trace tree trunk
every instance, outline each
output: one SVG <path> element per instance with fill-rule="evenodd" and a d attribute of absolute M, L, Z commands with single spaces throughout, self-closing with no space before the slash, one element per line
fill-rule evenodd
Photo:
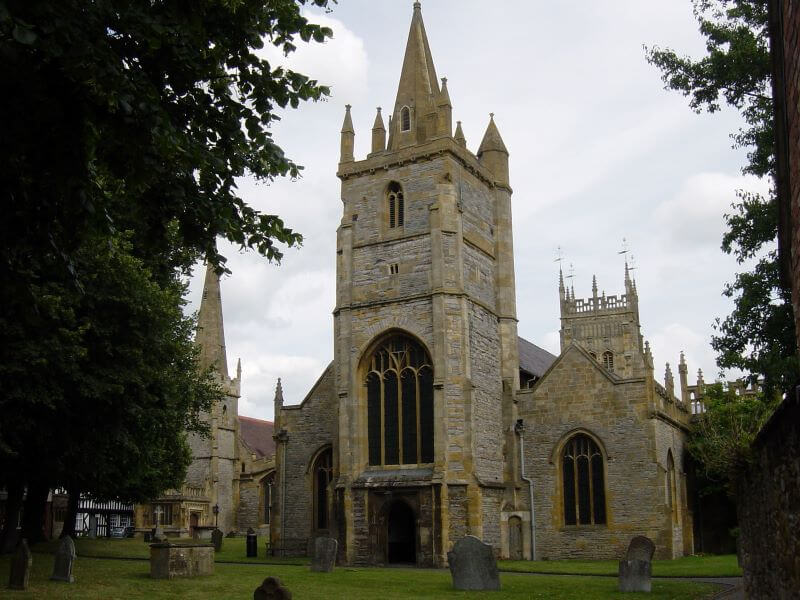
<path fill-rule="evenodd" d="M 27 494 L 25 499 L 23 516 L 22 537 L 27 539 L 29 545 L 30 545 L 46 540 L 44 529 L 44 515 L 49 489 L 49 485 L 42 482 L 34 482 L 28 484 Z"/>
<path fill-rule="evenodd" d="M 68 496 L 68 503 L 64 523 L 60 537 L 70 536 L 74 539 L 76 537 L 75 526 L 80 500 L 80 492 L 78 486 L 71 486 L 67 488 Z"/>
<path fill-rule="evenodd" d="M 5 520 L 4 526 L 0 532 L 0 554 L 9 554 L 14 552 L 18 541 L 17 531 L 23 499 L 24 488 L 21 482 L 14 482 L 7 485 L 7 496 Z"/>

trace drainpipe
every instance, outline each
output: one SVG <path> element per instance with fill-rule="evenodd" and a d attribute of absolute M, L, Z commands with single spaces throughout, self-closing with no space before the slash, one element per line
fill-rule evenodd
<path fill-rule="evenodd" d="M 284 556 L 286 552 L 285 523 L 286 519 L 285 510 L 286 484 L 286 459 L 288 443 L 288 433 L 285 429 L 281 429 L 276 437 L 283 449 L 282 456 L 282 461 L 280 473 L 281 477 L 280 512 L 280 538 Z"/>
<path fill-rule="evenodd" d="M 523 419 L 517 419 L 514 428 L 515 432 L 519 437 L 519 447 L 520 475 L 522 480 L 527 482 L 529 487 L 530 507 L 531 517 L 530 521 L 531 535 L 531 560 L 536 560 L 536 543 L 535 520 L 534 491 L 533 480 L 525 475 L 524 450 L 524 423 Z"/>

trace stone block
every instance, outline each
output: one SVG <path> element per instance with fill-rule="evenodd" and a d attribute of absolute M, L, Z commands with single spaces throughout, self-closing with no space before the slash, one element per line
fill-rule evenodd
<path fill-rule="evenodd" d="M 456 542 L 452 551 L 448 552 L 448 560 L 453 582 L 454 589 L 463 590 L 500 590 L 499 574 L 492 546 L 484 543 L 475 536 L 467 535 Z"/>
<path fill-rule="evenodd" d="M 150 545 L 150 574 L 152 578 L 172 579 L 178 577 L 191 577 L 214 574 L 214 546 L 206 544 L 182 544 L 156 543 Z"/>
<path fill-rule="evenodd" d="M 637 559 L 631 560 L 621 560 L 619 563 L 619 572 L 618 576 L 620 592 L 651 592 L 651 562 Z"/>
<path fill-rule="evenodd" d="M 335 566 L 338 547 L 337 539 L 324 537 L 317 537 L 314 542 L 314 549 L 311 567 L 311 571 L 318 572 L 332 572 Z"/>

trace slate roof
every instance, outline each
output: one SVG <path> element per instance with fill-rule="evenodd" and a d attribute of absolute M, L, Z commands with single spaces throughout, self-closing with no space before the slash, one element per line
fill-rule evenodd
<path fill-rule="evenodd" d="M 240 431 L 241 440 L 257 455 L 257 458 L 269 457 L 275 455 L 275 442 L 272 437 L 274 428 L 273 422 L 239 415 Z"/>
<path fill-rule="evenodd" d="M 529 373 L 537 377 L 541 377 L 545 372 L 556 360 L 556 356 L 519 336 L 518 340 L 519 362 L 520 369 Z"/>

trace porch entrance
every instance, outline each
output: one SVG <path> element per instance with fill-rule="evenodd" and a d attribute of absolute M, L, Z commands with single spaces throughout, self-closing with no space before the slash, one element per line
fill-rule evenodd
<path fill-rule="evenodd" d="M 391 507 L 388 517 L 387 529 L 388 551 L 388 563 L 416 564 L 416 518 L 411 508 L 404 501 L 396 501 Z"/>

